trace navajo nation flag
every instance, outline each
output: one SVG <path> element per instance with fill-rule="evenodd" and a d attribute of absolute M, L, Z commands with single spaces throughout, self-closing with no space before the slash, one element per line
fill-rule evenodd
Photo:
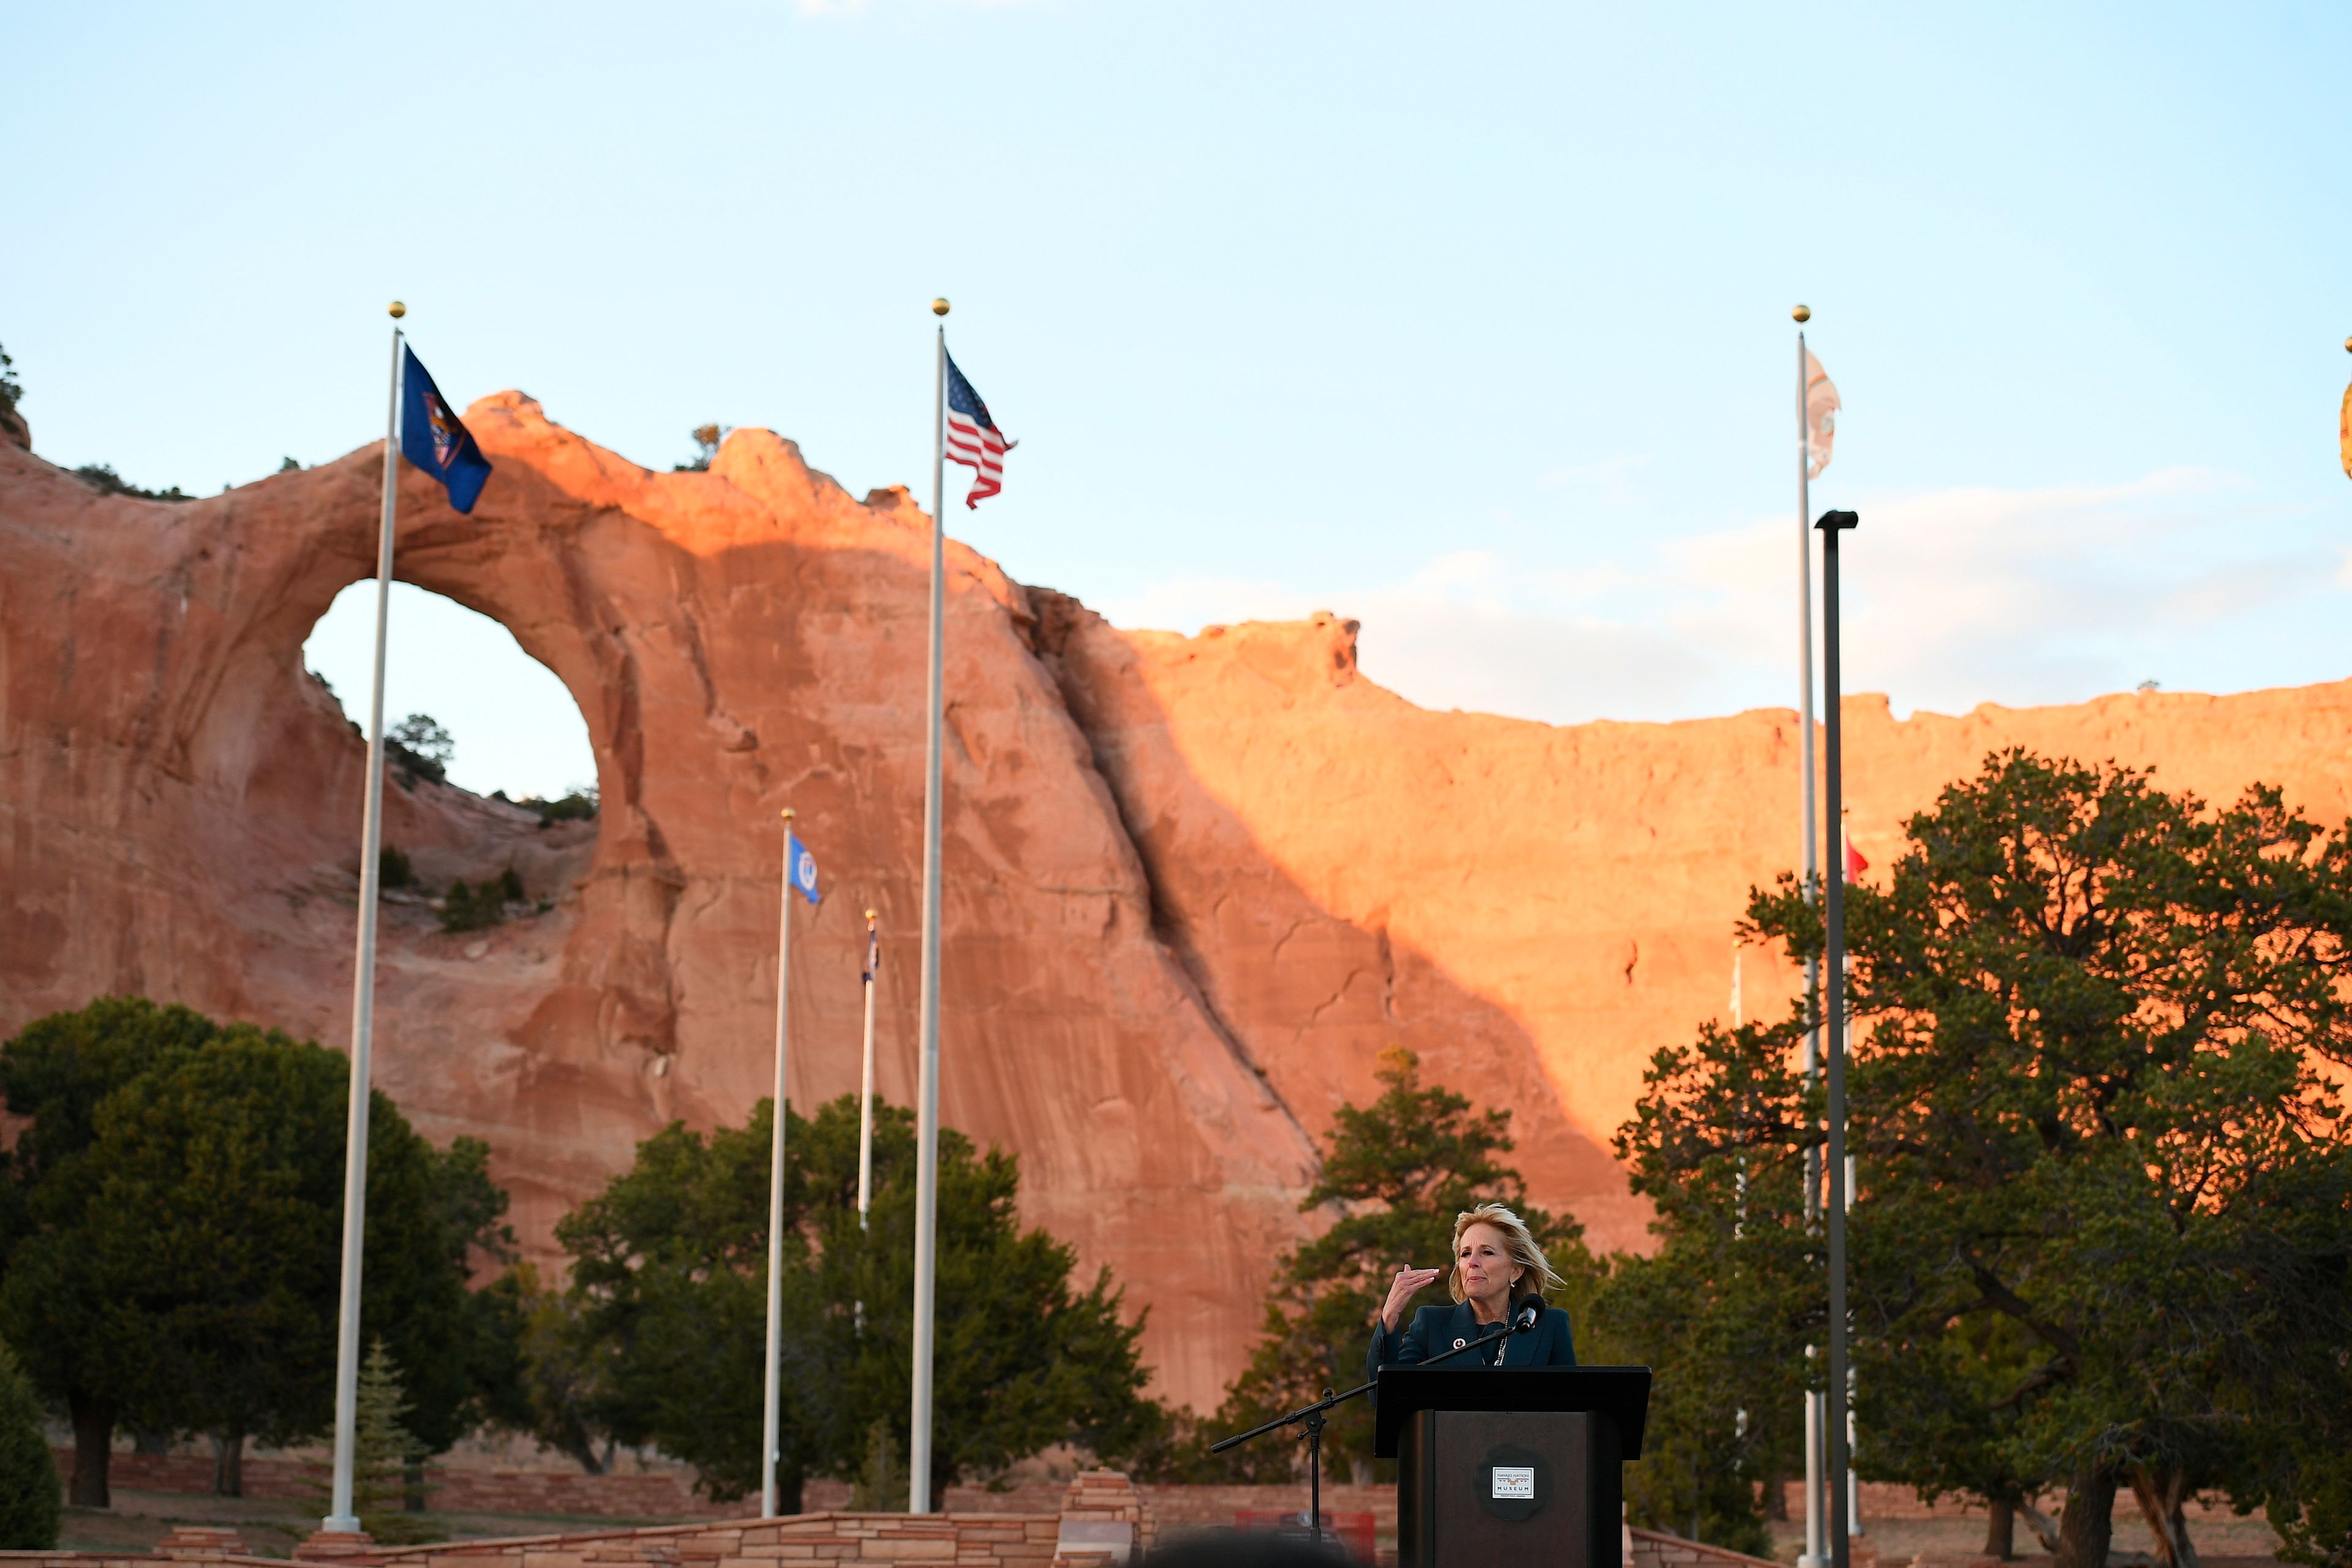
<path fill-rule="evenodd" d="M 976 508 L 979 500 L 1002 491 L 1003 458 L 1016 443 L 1005 440 L 994 423 L 984 403 L 950 356 L 946 360 L 947 403 L 945 456 L 948 459 L 975 468 L 978 474 L 967 496 L 967 508 Z"/>
<path fill-rule="evenodd" d="M 452 509 L 462 514 L 470 513 L 492 468 L 419 360 L 404 342 L 403 411 L 400 439 L 401 452 L 411 463 L 444 484 Z"/>

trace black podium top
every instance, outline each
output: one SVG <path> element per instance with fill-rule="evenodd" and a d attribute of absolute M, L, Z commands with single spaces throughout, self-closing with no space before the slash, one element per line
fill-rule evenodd
<path fill-rule="evenodd" d="M 1618 1428 L 1624 1460 L 1640 1458 L 1652 1375 L 1650 1367 L 1536 1367 L 1509 1369 L 1400 1366 L 1381 1368 L 1377 1382 L 1376 1458 L 1396 1458 L 1401 1434 L 1414 1412 L 1423 1409 L 1487 1411 L 1593 1412 L 1612 1417 Z"/>

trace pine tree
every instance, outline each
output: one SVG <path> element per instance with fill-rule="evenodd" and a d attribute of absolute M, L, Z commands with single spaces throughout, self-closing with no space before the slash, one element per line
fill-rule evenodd
<path fill-rule="evenodd" d="M 404 1512 L 409 1466 L 424 1458 L 424 1449 L 404 1425 L 410 1407 L 397 1367 L 380 1339 L 373 1342 L 359 1377 L 353 1450 L 352 1511 L 361 1519 L 362 1530 L 381 1543 L 413 1543 L 437 1537 L 439 1531 L 425 1515 Z"/>
<path fill-rule="evenodd" d="M 854 1511 L 900 1512 L 908 1508 L 910 1486 L 908 1467 L 900 1456 L 889 1422 L 877 1419 L 868 1427 L 866 1453 L 854 1485 L 850 1505 Z"/>
<path fill-rule="evenodd" d="M 1383 1092 L 1369 1107 L 1339 1107 L 1319 1179 L 1301 1201 L 1301 1212 L 1339 1211 L 1331 1226 L 1280 1260 L 1264 1309 L 1259 1344 L 1202 1437 L 1242 1430 L 1316 1398 L 1324 1388 L 1352 1386 L 1362 1379 L 1372 1323 L 1398 1267 L 1447 1258 L 1456 1215 L 1480 1201 L 1501 1201 L 1518 1212 L 1570 1288 L 1561 1304 L 1579 1321 L 1598 1269 L 1573 1216 L 1551 1215 L 1528 1205 L 1520 1173 L 1501 1158 L 1513 1151 L 1508 1109 L 1475 1110 L 1470 1098 L 1422 1079 L 1418 1056 L 1400 1045 L 1382 1051 L 1376 1074 Z M 1303 1462 L 1302 1444 L 1273 1434 L 1216 1460 L 1195 1451 L 1171 1458 L 1170 1472 L 1190 1479 L 1286 1480 Z M 1325 1463 L 1371 1479 L 1373 1420 L 1370 1405 L 1359 1399 L 1334 1411 L 1324 1442 Z M 1439 1296 L 1422 1298 L 1416 1306 L 1444 1302 Z"/>

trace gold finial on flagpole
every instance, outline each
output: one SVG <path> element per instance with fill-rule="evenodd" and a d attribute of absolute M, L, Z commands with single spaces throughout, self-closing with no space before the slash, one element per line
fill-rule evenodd
<path fill-rule="evenodd" d="M 391 302 L 388 307 L 388 314 L 396 321 L 405 316 L 406 308 L 402 301 L 395 300 Z"/>
<path fill-rule="evenodd" d="M 2345 345 L 2347 353 L 2352 353 L 2352 336 L 2347 336 Z"/>
<path fill-rule="evenodd" d="M 878 919 L 878 910 L 869 910 L 865 912 L 866 921 L 871 924 Z"/>
<path fill-rule="evenodd" d="M 1811 314 L 1809 307 L 1801 303 L 1794 307 L 1791 312 L 1793 319 L 1801 325 L 1809 321 Z"/>
<path fill-rule="evenodd" d="M 782 818 L 788 821 L 793 818 L 795 814 L 793 808 L 788 806 L 782 809 L 781 815 Z"/>
<path fill-rule="evenodd" d="M 946 316 L 950 311 L 950 307 L 949 300 L 944 298 L 935 298 L 931 304 L 931 309 L 934 314 L 940 317 Z"/>

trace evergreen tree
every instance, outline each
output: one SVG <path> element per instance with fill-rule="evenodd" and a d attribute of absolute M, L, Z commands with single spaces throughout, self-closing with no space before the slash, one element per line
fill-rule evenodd
<path fill-rule="evenodd" d="M 1383 1091 L 1370 1107 L 1340 1106 L 1320 1175 L 1301 1204 L 1302 1213 L 1337 1212 L 1331 1226 L 1282 1260 L 1266 1303 L 1259 1344 L 1203 1437 L 1242 1430 L 1318 1398 L 1325 1387 L 1345 1388 L 1361 1382 L 1373 1321 L 1400 1266 L 1442 1264 L 1449 1255 L 1457 1214 L 1483 1201 L 1503 1202 L 1519 1213 L 1570 1289 L 1563 1305 L 1582 1331 L 1583 1310 L 1599 1273 L 1576 1221 L 1529 1207 L 1518 1173 L 1500 1160 L 1513 1148 L 1505 1108 L 1475 1112 L 1467 1097 L 1422 1080 L 1417 1056 L 1398 1046 L 1381 1053 L 1377 1077 Z M 1189 1479 L 1287 1479 L 1302 1461 L 1303 1441 L 1271 1434 L 1213 1461 L 1199 1447 L 1167 1461 Z M 1323 1441 L 1327 1460 L 1368 1479 L 1371 1473 L 1372 1412 L 1358 1400 L 1334 1411 Z"/>
<path fill-rule="evenodd" d="M 89 1269 L 91 1205 L 101 1171 L 88 1159 L 99 1108 L 111 1094 L 162 1060 L 200 1047 L 218 1031 L 211 1021 L 186 1008 L 131 997 L 103 997 L 77 1011 L 49 1015 L 32 1023 L 0 1048 L 0 1084 L 11 1114 L 26 1121 L 0 1183 L 0 1246 L 5 1248 L 5 1278 L 0 1284 L 0 1328 L 38 1394 L 66 1408 L 74 1426 L 76 1458 L 69 1499 L 77 1507 L 110 1506 L 109 1461 L 114 1430 L 125 1419 L 158 1426 L 159 1367 L 113 1332 Z"/>
<path fill-rule="evenodd" d="M 352 1512 L 360 1519 L 362 1531 L 383 1544 L 411 1544 L 438 1538 L 439 1532 L 431 1521 L 407 1507 L 411 1493 L 410 1469 L 427 1451 L 405 1424 L 410 1409 L 399 1370 L 381 1338 L 372 1341 L 360 1373 L 354 1412 Z"/>
<path fill-rule="evenodd" d="M 904 1512 L 908 1505 L 911 1485 L 908 1466 L 900 1455 L 889 1422 L 877 1418 L 868 1426 L 866 1455 L 854 1483 L 850 1508 L 856 1511 Z"/>
<path fill-rule="evenodd" d="M 745 1126 L 701 1136 L 676 1123 L 640 1144 L 633 1167 L 557 1224 L 557 1239 L 572 1256 L 572 1371 L 593 1426 L 623 1446 L 652 1444 L 696 1467 L 712 1497 L 730 1500 L 759 1489 L 763 1394 L 771 1101 L 761 1100 Z M 779 1469 L 780 1510 L 794 1513 L 803 1479 L 823 1462 L 827 1423 L 813 1402 L 826 1390 L 814 1361 L 805 1243 L 796 1225 L 803 1201 L 792 1154 L 805 1124 L 787 1111 L 786 1377 Z"/>
<path fill-rule="evenodd" d="M 541 1389 L 566 1389 L 583 1429 L 627 1445 L 649 1442 L 694 1465 L 712 1497 L 742 1497 L 761 1485 L 771 1103 L 761 1100 L 746 1126 L 699 1136 L 675 1125 L 641 1144 L 633 1168 L 558 1225 L 558 1238 L 574 1258 L 562 1365 L 539 1359 L 531 1375 Z M 1106 1274 L 1083 1292 L 1070 1288 L 1075 1255 L 1045 1233 L 1018 1226 L 1016 1162 L 943 1129 L 940 1142 L 934 1483 L 995 1470 L 1057 1442 L 1112 1454 L 1150 1426 L 1136 1339 Z M 880 1421 L 898 1452 L 906 1451 L 915 1144 L 909 1113 L 877 1104 L 876 1200 L 864 1230 L 855 1212 L 857 1104 L 845 1096 L 806 1121 L 787 1110 L 783 1366 L 779 1508 L 795 1512 L 803 1479 L 870 1470 L 873 1426 Z"/>
<path fill-rule="evenodd" d="M 56 1549 L 61 1511 L 58 1477 L 41 1408 L 13 1352 L 0 1343 L 0 1551 L 50 1551 Z"/>
<path fill-rule="evenodd" d="M 1138 1349 L 1143 1317 L 1128 1321 L 1122 1296 L 1106 1268 L 1079 1289 L 1075 1251 L 1041 1228 L 1023 1228 L 1018 1218 L 1018 1159 L 942 1128 L 939 1152 L 932 1484 L 940 1489 L 962 1477 L 991 1475 L 1052 1445 L 1067 1444 L 1115 1463 L 1147 1443 L 1165 1416 L 1141 1392 L 1148 1379 Z M 874 1192 L 867 1226 L 860 1227 L 855 1205 L 859 1129 L 856 1097 L 842 1096 L 794 1131 L 823 1336 L 814 1349 L 834 1390 L 824 1446 L 828 1474 L 853 1474 L 866 1457 L 868 1429 L 881 1420 L 902 1455 L 909 1445 L 916 1143 L 913 1111 L 876 1102 Z"/>
<path fill-rule="evenodd" d="M 1804 1198 L 1804 1155 L 1821 1115 L 1820 1095 L 1795 1068 L 1802 1026 L 1801 1017 L 1780 1026 L 1702 1026 L 1694 1045 L 1662 1051 L 1654 1058 L 1635 1119 L 1618 1132 L 1615 1148 L 1630 1165 L 1633 1188 L 1655 1205 L 1657 1248 L 1650 1256 L 1620 1258 L 1594 1309 L 1596 1357 L 1653 1367 L 1651 1418 L 1641 1464 L 1627 1472 L 1626 1504 L 1633 1522 L 1760 1555 L 1769 1551 L 1762 1493 L 1787 1473 L 1802 1471 L 1802 1395 L 1823 1370 L 1805 1351 L 1824 1342 L 1823 1241 Z"/>
<path fill-rule="evenodd" d="M 2047 761 L 2012 750 L 1915 816 L 1887 885 L 1853 888 L 1847 915 L 1855 1026 L 1848 1124 L 1859 1170 L 1852 1227 L 1863 1473 L 1935 1489 L 2029 1493 L 2048 1479 L 2068 1492 L 2055 1543 L 2059 1568 L 2102 1568 L 2118 1487 L 2139 1500 L 2166 1563 L 2189 1561 L 2182 1502 L 2210 1488 L 2269 1508 L 2309 1561 L 2335 1561 L 2352 1544 L 2336 1496 L 2352 1417 L 2345 1374 L 2352 1331 L 2352 1117 L 2340 1069 L 2352 1054 L 2352 831 L 2326 834 L 2260 787 L 2226 809 L 2155 789 L 2145 773 Z M 1738 1166 L 1769 1195 L 1820 1136 L 1820 1100 L 1788 1069 L 1795 1021 L 1777 1031 L 1704 1032 L 1697 1046 L 1662 1053 L 1622 1145 L 1660 1210 L 1667 1253 L 1720 1233 Z M 1822 951 L 1821 911 L 1786 879 L 1751 902 L 1749 931 L 1804 958 Z M 1818 1311 L 1823 1284 L 1811 1269 L 1785 1286 L 1784 1325 Z"/>
<path fill-rule="evenodd" d="M 485 1341 L 499 1353 L 493 1384 L 485 1391 L 484 1419 L 488 1426 L 525 1434 L 575 1460 L 588 1475 L 604 1474 L 616 1444 L 606 1428 L 596 1375 L 600 1363 L 585 1318 L 589 1308 L 583 1297 L 542 1287 L 534 1265 L 525 1262 L 514 1267 L 475 1297 L 483 1308 Z"/>
<path fill-rule="evenodd" d="M 348 1062 L 339 1054 L 241 1024 L 221 1030 L 194 1014 L 132 999 L 111 999 L 37 1023 L 0 1051 L 0 1081 L 31 1119 L 2 1188 L 23 1219 L 0 1291 L 0 1319 L 42 1389 L 74 1410 L 78 1433 L 75 1501 L 103 1506 L 106 1442 L 116 1421 L 215 1436 L 220 1489 L 236 1493 L 247 1438 L 289 1443 L 323 1429 L 331 1415 Z M 446 1447 L 477 1418 L 498 1321 L 466 1291 L 469 1256 L 502 1248 L 504 1196 L 487 1179 L 485 1148 L 464 1140 L 445 1155 L 425 1143 L 380 1093 L 372 1100 L 363 1321 L 398 1355 L 423 1368 L 413 1418 L 430 1447 Z"/>

